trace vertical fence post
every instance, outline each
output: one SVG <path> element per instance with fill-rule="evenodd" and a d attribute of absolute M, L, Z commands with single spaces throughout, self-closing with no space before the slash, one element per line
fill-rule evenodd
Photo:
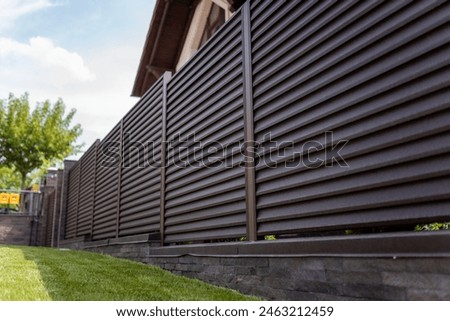
<path fill-rule="evenodd" d="M 116 211 L 116 230 L 115 237 L 117 238 L 119 237 L 120 227 L 120 217 L 121 185 L 122 171 L 123 151 L 123 147 L 124 149 L 123 142 L 124 138 L 123 127 L 123 117 L 120 122 L 120 126 L 119 147 L 119 153 L 120 157 L 118 167 L 118 176 L 117 181 L 118 179 L 117 190 Z"/>
<path fill-rule="evenodd" d="M 58 246 L 57 241 L 58 235 L 60 234 L 58 228 L 56 220 L 59 219 L 58 206 L 61 202 L 62 190 L 63 170 L 62 169 L 58 169 L 57 174 L 57 182 L 55 190 L 55 199 L 53 205 L 52 229 L 51 232 L 51 242 L 50 246 L 52 247 L 56 247 Z"/>
<path fill-rule="evenodd" d="M 94 180 L 93 187 L 92 206 L 92 210 L 90 226 L 90 236 L 92 240 L 94 233 L 95 206 L 96 198 L 97 180 L 97 176 L 98 156 L 98 149 L 100 142 L 101 141 L 97 139 L 95 142 L 95 146 L 94 165 Z"/>
<path fill-rule="evenodd" d="M 66 225 L 67 207 L 68 203 L 69 183 L 69 172 L 73 167 L 77 163 L 74 161 L 64 160 L 64 166 L 62 182 L 61 191 L 61 198 L 59 211 L 58 224 L 57 246 L 58 248 L 61 240 L 65 239 Z"/>
<path fill-rule="evenodd" d="M 78 223 L 79 217 L 80 199 L 81 182 L 82 168 L 82 161 L 81 159 L 78 161 L 79 165 L 78 173 L 77 196 L 77 204 L 76 211 L 75 230 L 75 237 L 78 237 Z"/>
<path fill-rule="evenodd" d="M 247 241 L 257 241 L 257 225 L 256 202 L 255 162 L 254 124 L 253 107 L 253 82 L 252 59 L 251 28 L 251 22 L 250 1 L 248 1 L 242 6 L 241 17 L 242 43 L 243 57 L 243 76 L 244 130 L 245 183 L 246 195 L 247 234 Z"/>
<path fill-rule="evenodd" d="M 161 246 L 164 246 L 165 236 L 165 208 L 166 176 L 166 168 L 167 164 L 166 160 L 167 146 L 167 98 L 167 86 L 172 76 L 171 72 L 165 72 L 163 76 L 162 101 L 162 122 L 161 145 L 161 149 L 160 188 L 160 240 Z"/>

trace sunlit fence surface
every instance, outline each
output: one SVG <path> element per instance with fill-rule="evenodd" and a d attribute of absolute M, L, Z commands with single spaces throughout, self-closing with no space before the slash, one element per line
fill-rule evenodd
<path fill-rule="evenodd" d="M 97 141 L 69 172 L 67 185 L 65 239 L 88 236 L 92 241 L 159 232 L 163 244 L 243 239 L 254 241 L 271 235 L 283 236 L 379 227 L 400 228 L 406 225 L 450 219 L 450 91 L 449 2 L 421 1 L 312 1 L 252 1 L 247 3 L 174 75 L 166 74 L 158 80 L 101 142 Z"/>

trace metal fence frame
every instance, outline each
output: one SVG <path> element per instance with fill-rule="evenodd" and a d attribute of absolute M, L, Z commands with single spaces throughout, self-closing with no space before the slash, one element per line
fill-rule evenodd
<path fill-rule="evenodd" d="M 418 2 L 408 6 L 399 2 L 291 2 L 253 1 L 245 4 L 177 74 L 166 73 L 104 139 L 95 143 L 69 172 L 65 239 L 86 236 L 98 240 L 138 234 L 158 234 L 162 244 L 239 238 L 244 236 L 250 242 L 266 235 L 404 225 L 450 219 L 450 161 L 449 97 L 448 93 L 449 29 L 445 22 L 450 12 L 448 2 Z M 263 137 L 274 131 L 280 138 L 291 137 L 295 143 L 317 138 L 318 134 L 334 130 L 338 138 L 350 141 L 344 156 L 348 157 L 350 169 L 324 166 L 314 169 L 303 167 L 294 170 L 266 168 L 256 164 L 255 153 L 261 145 L 271 143 Z M 221 171 L 175 168 L 169 162 L 173 155 L 167 144 L 177 135 L 190 138 L 196 127 L 203 137 L 216 137 L 220 143 L 239 141 L 245 146 L 243 158 L 251 161 L 244 167 L 233 166 Z M 152 151 L 162 166 L 133 168 L 99 166 L 105 158 L 105 143 L 117 142 L 115 153 L 121 157 L 141 157 L 127 146 L 124 135 L 130 128 L 132 135 L 156 139 Z M 186 158 L 192 157 L 193 143 L 188 140 Z M 322 153 L 333 147 L 326 142 L 316 153 Z M 286 156 L 275 160 L 279 164 L 286 160 Z"/>

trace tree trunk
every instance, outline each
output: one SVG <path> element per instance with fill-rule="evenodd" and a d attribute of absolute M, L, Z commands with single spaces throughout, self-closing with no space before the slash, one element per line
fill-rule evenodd
<path fill-rule="evenodd" d="M 24 200 L 25 194 L 23 193 L 21 193 L 20 202 L 18 210 L 23 213 L 26 211 L 25 206 L 25 198 Z M 21 191 L 25 190 L 26 188 L 26 177 L 27 173 L 22 173 L 22 172 L 20 173 L 21 177 Z"/>
<path fill-rule="evenodd" d="M 20 173 L 21 175 L 21 190 L 25 190 L 26 188 L 26 177 L 27 173 Z"/>

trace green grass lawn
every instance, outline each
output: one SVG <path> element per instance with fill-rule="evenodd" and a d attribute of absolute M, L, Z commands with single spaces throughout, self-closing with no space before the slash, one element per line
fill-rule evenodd
<path fill-rule="evenodd" d="M 163 300 L 257 300 L 257 298 L 243 295 L 235 291 L 215 286 L 196 280 L 175 275 L 159 268 L 131 261 L 93 253 L 81 251 L 32 247 L 0 246 L 0 300 L 12 300 L 16 301 L 35 300 L 77 300 L 94 301 L 98 300 L 107 301 L 119 300 L 123 301 L 140 300 L 154 301 Z"/>

